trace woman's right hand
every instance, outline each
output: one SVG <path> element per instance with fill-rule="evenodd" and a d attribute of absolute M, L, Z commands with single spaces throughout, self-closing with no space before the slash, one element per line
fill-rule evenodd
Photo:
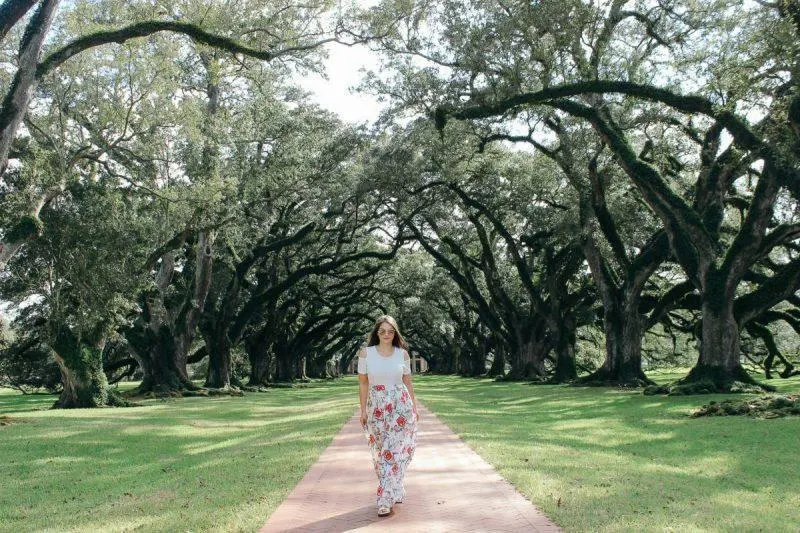
<path fill-rule="evenodd" d="M 366 427 L 367 421 L 367 416 L 365 412 L 363 410 L 360 415 L 360 422 L 362 426 L 362 427 Z"/>

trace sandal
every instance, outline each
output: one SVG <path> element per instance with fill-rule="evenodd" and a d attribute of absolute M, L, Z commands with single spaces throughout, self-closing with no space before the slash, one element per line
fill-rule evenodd
<path fill-rule="evenodd" d="M 379 517 L 388 516 L 391 512 L 391 508 L 387 506 L 382 506 L 378 508 L 378 515 Z"/>

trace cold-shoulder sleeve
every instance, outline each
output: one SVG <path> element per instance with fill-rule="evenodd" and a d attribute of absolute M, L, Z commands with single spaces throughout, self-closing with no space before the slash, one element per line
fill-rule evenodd
<path fill-rule="evenodd" d="M 366 348 L 362 348 L 358 354 L 358 374 L 367 374 L 367 359 Z"/>
<path fill-rule="evenodd" d="M 407 351 L 405 349 L 403 352 L 403 375 L 411 375 L 410 357 Z"/>

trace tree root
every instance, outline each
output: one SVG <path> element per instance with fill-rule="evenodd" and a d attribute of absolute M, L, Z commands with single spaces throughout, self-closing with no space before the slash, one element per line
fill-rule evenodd
<path fill-rule="evenodd" d="M 656 385 L 656 383 L 649 378 L 641 371 L 630 370 L 626 372 L 621 371 L 611 372 L 602 367 L 589 375 L 579 378 L 571 384 L 575 386 L 600 387 L 635 388 L 641 388 Z"/>
<path fill-rule="evenodd" d="M 699 408 L 690 414 L 690 417 L 695 418 L 707 416 L 747 416 L 767 419 L 788 416 L 800 416 L 800 395 L 769 395 L 758 398 L 742 399 L 729 399 L 718 403 L 714 401 Z"/>
<path fill-rule="evenodd" d="M 674 396 L 679 395 L 712 394 L 717 393 L 752 393 L 775 392 L 775 387 L 758 382 L 741 367 L 731 372 L 727 372 L 717 367 L 694 367 L 687 376 L 671 384 L 650 386 L 645 389 L 644 394 L 649 395 L 665 394 Z"/>
<path fill-rule="evenodd" d="M 22 420 L 15 418 L 10 417 L 6 415 L 0 415 L 0 426 L 5 426 L 13 424 L 22 422 Z"/>
<path fill-rule="evenodd" d="M 209 396 L 244 396 L 243 391 L 237 387 L 231 386 L 220 388 L 207 388 L 206 390 Z"/>

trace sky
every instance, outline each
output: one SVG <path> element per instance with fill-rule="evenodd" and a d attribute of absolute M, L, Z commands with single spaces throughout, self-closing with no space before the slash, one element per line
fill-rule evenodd
<path fill-rule="evenodd" d="M 359 94 L 352 90 L 361 80 L 363 76 L 359 69 L 374 69 L 378 67 L 378 56 L 364 45 L 347 46 L 336 43 L 326 44 L 329 55 L 326 64 L 328 81 L 318 75 L 310 74 L 298 81 L 301 86 L 312 93 L 312 98 L 322 107 L 338 114 L 342 120 L 354 123 L 371 123 L 377 120 L 382 106 L 373 95 Z"/>

